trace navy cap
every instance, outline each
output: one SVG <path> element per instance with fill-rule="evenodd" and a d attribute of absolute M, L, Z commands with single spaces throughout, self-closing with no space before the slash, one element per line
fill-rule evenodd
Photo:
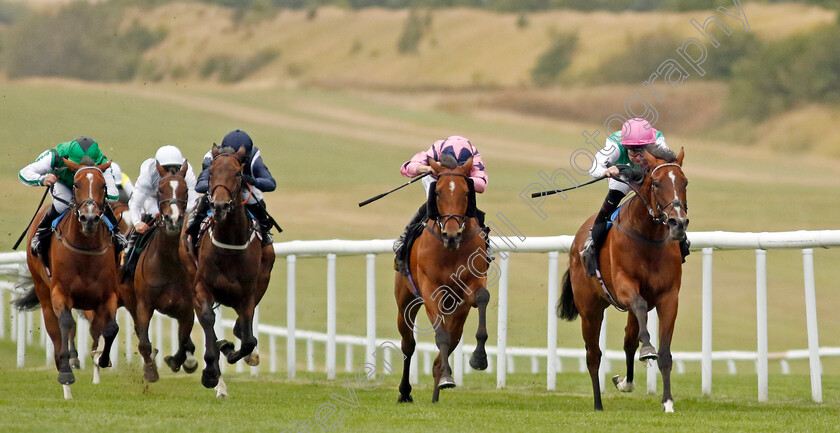
<path fill-rule="evenodd" d="M 221 145 L 223 147 L 231 147 L 235 151 L 244 146 L 247 154 L 250 154 L 253 144 L 251 139 L 249 135 L 243 131 L 237 129 L 227 134 L 223 139 Z"/>

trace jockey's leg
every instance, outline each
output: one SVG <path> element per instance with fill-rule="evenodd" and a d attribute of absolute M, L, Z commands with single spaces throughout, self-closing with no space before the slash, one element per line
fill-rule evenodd
<path fill-rule="evenodd" d="M 187 222 L 187 226 L 185 233 L 192 245 L 196 244 L 197 239 L 200 226 L 208 210 L 210 210 L 210 205 L 208 195 L 201 195 L 199 198 L 194 211 L 191 213 Z"/>
<path fill-rule="evenodd" d="M 103 214 L 108 220 L 111 223 L 112 227 L 111 231 L 114 243 L 115 246 L 118 252 L 125 249 L 128 243 L 124 235 L 120 232 L 119 227 L 118 221 L 115 215 L 111 206 L 107 202 L 104 208 Z"/>
<path fill-rule="evenodd" d="M 393 249 L 395 253 L 395 270 L 399 270 L 404 262 L 405 262 L 404 257 L 405 254 L 404 247 L 408 233 L 413 226 L 421 222 L 427 215 L 427 206 L 425 202 L 417 211 L 406 226 L 403 233 L 395 241 L 393 245 Z"/>
<path fill-rule="evenodd" d="M 39 257 L 44 265 L 48 267 L 48 258 L 45 253 L 48 251 L 52 230 L 52 222 L 61 214 L 56 209 L 52 204 L 43 216 L 32 238 L 30 247 L 33 254 Z"/>
<path fill-rule="evenodd" d="M 249 199 L 249 203 L 245 205 L 247 210 L 255 217 L 259 225 L 262 238 L 262 246 L 270 245 L 274 242 L 270 231 L 273 225 L 271 219 L 266 210 L 264 200 L 255 201 L 252 204 Z"/>
<path fill-rule="evenodd" d="M 600 249 L 606 238 L 607 232 L 607 222 L 609 217 L 617 208 L 621 200 L 627 193 L 614 189 L 610 189 L 595 219 L 588 239 L 584 248 L 580 253 L 586 268 L 587 275 L 594 276 L 598 263 L 598 258 Z"/>

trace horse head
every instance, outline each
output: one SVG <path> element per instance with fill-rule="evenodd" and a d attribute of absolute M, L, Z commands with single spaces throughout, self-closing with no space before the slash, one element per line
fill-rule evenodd
<path fill-rule="evenodd" d="M 654 220 L 668 226 L 671 238 L 680 241 L 686 238 L 686 230 L 689 223 L 686 196 L 686 189 L 688 182 L 682 170 L 684 152 L 682 148 L 677 156 L 671 158 L 661 159 L 650 153 L 646 154 L 649 170 L 649 175 L 644 187 L 650 187 L 650 196 L 651 210 Z"/>
<path fill-rule="evenodd" d="M 161 219 L 165 232 L 171 236 L 177 235 L 180 233 L 186 211 L 188 192 L 188 188 L 185 177 L 188 166 L 185 160 L 179 170 L 168 170 L 156 162 L 157 171 L 160 177 L 157 196 Z"/>
<path fill-rule="evenodd" d="M 435 188 L 435 198 L 438 212 L 437 223 L 445 247 L 449 249 L 458 249 L 462 240 L 462 236 L 466 223 L 470 189 L 468 183 L 469 175 L 472 165 L 472 157 L 459 167 L 455 158 L 447 154 L 441 156 L 441 163 L 430 159 L 429 163 L 438 179 Z"/>
<path fill-rule="evenodd" d="M 106 204 L 106 184 L 103 172 L 111 166 L 110 162 L 98 165 L 93 165 L 93 161 L 88 158 L 83 158 L 81 165 L 67 159 L 64 162 L 68 169 L 74 173 L 73 196 L 72 207 L 75 211 L 76 217 L 81 224 L 82 233 L 87 234 L 93 233 L 97 225 L 101 220 Z"/>
<path fill-rule="evenodd" d="M 219 147 L 214 144 L 211 153 L 213 160 L 210 167 L 210 185 L 211 203 L 213 207 L 213 216 L 216 221 L 223 221 L 234 211 L 240 197 L 242 188 L 242 170 L 246 162 L 246 154 L 244 146 L 235 152 L 230 147 Z"/>

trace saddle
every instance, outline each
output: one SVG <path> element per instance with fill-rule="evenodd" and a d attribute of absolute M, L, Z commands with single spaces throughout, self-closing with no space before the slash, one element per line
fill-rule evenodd
<path fill-rule="evenodd" d="M 399 272 L 407 276 L 409 275 L 411 251 L 415 242 L 420 236 L 426 226 L 426 222 L 430 219 L 426 217 L 419 222 L 410 226 L 407 231 L 404 245 L 400 252 L 402 254 L 398 257 L 400 265 Z"/>
<path fill-rule="evenodd" d="M 123 260 L 124 262 L 121 282 L 134 276 L 139 259 L 140 256 L 150 242 L 154 234 L 158 229 L 157 224 L 149 224 L 149 229 L 144 233 L 139 234 L 132 249 L 126 253 Z"/>

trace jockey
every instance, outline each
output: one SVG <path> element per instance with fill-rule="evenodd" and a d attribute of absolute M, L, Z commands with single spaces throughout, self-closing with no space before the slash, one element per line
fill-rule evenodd
<path fill-rule="evenodd" d="M 158 163 L 169 173 L 177 173 L 186 162 L 188 168 L 184 177 L 188 188 L 188 193 L 186 210 L 187 214 L 194 206 L 197 196 L 195 189 L 196 179 L 192 166 L 187 162 L 178 148 L 174 146 L 168 145 L 160 147 L 157 151 L 154 158 L 149 158 L 142 163 L 135 187 L 129 201 L 129 212 L 131 220 L 134 224 L 134 228 L 129 237 L 129 246 L 126 256 L 136 259 L 131 253 L 135 242 L 139 235 L 149 230 L 148 219 L 144 220 L 144 216 L 153 217 L 160 213 L 157 195 L 159 184 L 161 178 L 157 168 Z"/>
<path fill-rule="evenodd" d="M 254 145 L 249 135 L 245 132 L 238 129 L 227 134 L 222 140 L 221 147 L 229 147 L 236 151 L 244 147 L 248 158 L 242 172 L 242 181 L 250 185 L 251 192 L 243 191 L 243 198 L 248 197 L 245 207 L 256 219 L 259 224 L 263 247 L 274 243 L 270 231 L 274 223 L 267 211 L 263 197 L 263 192 L 270 192 L 276 190 L 276 182 L 264 163 L 259 149 Z M 195 242 L 200 224 L 210 207 L 209 199 L 206 195 L 210 187 L 210 177 L 209 168 L 212 163 L 212 151 L 208 151 L 205 155 L 203 161 L 203 169 L 199 177 L 195 188 L 198 193 L 205 194 L 198 199 L 196 210 L 191 216 L 186 232 Z"/>
<path fill-rule="evenodd" d="M 606 238 L 608 220 L 626 194 L 631 190 L 631 186 L 618 180 L 620 172 L 618 165 L 625 165 L 637 173 L 647 167 L 646 150 L 650 146 L 656 151 L 671 152 L 662 133 L 651 126 L 647 120 L 640 118 L 631 118 L 624 123 L 621 131 L 616 131 L 607 138 L 605 147 L 596 154 L 594 163 L 590 170 L 590 175 L 596 178 L 605 176 L 610 179 L 608 185 L 609 191 L 596 217 L 588 239 L 580 253 L 588 275 L 594 277 L 598 262 L 599 252 Z M 680 247 L 684 258 L 688 253 L 688 240 L 680 242 Z M 629 180 L 633 187 L 639 187 L 643 177 L 637 181 Z"/>
<path fill-rule="evenodd" d="M 440 161 L 440 157 L 444 154 L 451 154 L 461 166 L 472 157 L 472 167 L 470 174 L 476 194 L 485 192 L 488 179 L 481 156 L 477 149 L 472 145 L 468 139 L 460 136 L 451 136 L 443 140 L 437 140 L 428 150 L 419 152 L 413 156 L 411 160 L 403 164 L 401 168 L 401 174 L 406 177 L 412 178 L 425 173 L 432 172 L 429 160 Z M 425 201 L 414 215 L 399 238 L 393 243 L 393 249 L 396 255 L 395 260 L 395 269 L 399 270 L 403 265 L 404 246 L 410 228 L 424 220 L 427 215 L 427 209 Z M 428 198 L 430 185 L 438 179 L 433 173 L 423 178 L 421 182 Z M 484 228 L 484 213 L 479 210 L 477 214 L 479 225 Z"/>
<path fill-rule="evenodd" d="M 52 204 L 39 223 L 30 245 L 32 253 L 43 258 L 43 254 L 49 246 L 48 241 L 52 231 L 52 221 L 67 210 L 73 199 L 74 174 L 65 168 L 64 157 L 81 165 L 83 158 L 91 160 L 96 166 L 108 162 L 107 156 L 103 155 L 97 142 L 90 138 L 82 136 L 68 142 L 61 143 L 54 148 L 43 152 L 35 161 L 19 171 L 19 178 L 23 184 L 30 186 L 44 186 L 51 187 Z M 119 231 L 117 220 L 110 206 L 106 205 L 103 210 L 103 214 L 111 224 L 113 240 L 117 251 L 122 250 L 126 245 L 126 239 Z M 103 174 L 106 185 L 106 195 L 107 201 L 114 201 L 118 200 L 118 193 L 110 166 Z"/>
<path fill-rule="evenodd" d="M 128 205 L 131 196 L 133 192 L 134 187 L 129 176 L 122 172 L 121 168 L 115 161 L 111 161 L 111 169 L 117 189 L 119 193 L 119 197 L 118 201 L 126 205 Z"/>

